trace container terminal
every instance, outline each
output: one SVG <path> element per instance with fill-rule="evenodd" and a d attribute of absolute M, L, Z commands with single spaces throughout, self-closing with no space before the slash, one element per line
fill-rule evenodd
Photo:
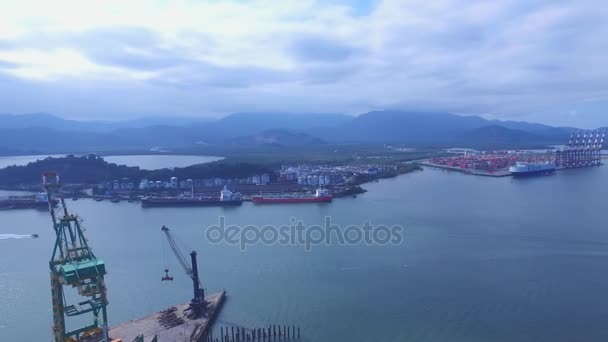
<path fill-rule="evenodd" d="M 568 143 L 559 149 L 546 151 L 541 153 L 528 151 L 505 151 L 483 152 L 464 150 L 461 156 L 435 158 L 419 163 L 422 165 L 461 172 L 474 175 L 497 177 L 513 176 L 518 177 L 550 174 L 557 170 L 598 166 L 602 165 L 602 151 L 605 139 L 605 132 L 600 130 L 594 131 L 573 131 Z"/>

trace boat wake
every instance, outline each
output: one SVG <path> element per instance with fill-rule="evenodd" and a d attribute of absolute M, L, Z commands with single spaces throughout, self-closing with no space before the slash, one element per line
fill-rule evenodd
<path fill-rule="evenodd" d="M 32 235 L 28 235 L 10 234 L 0 234 L 0 240 L 11 239 L 20 239 L 33 238 L 33 236 Z"/>

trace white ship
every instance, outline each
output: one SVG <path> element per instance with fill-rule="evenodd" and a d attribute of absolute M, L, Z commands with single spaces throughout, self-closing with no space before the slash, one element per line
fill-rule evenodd
<path fill-rule="evenodd" d="M 522 162 L 518 162 L 513 166 L 511 166 L 509 170 L 513 176 L 518 177 L 530 176 L 539 175 L 543 175 L 553 173 L 556 169 L 555 163 L 551 162 L 534 163 Z"/>

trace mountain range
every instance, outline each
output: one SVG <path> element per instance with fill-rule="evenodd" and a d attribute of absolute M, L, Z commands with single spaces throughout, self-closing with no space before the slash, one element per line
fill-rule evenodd
<path fill-rule="evenodd" d="M 324 114 L 310 113 L 236 113 L 217 120 L 204 120 L 193 118 L 160 117 L 116 122 L 66 120 L 50 114 L 40 113 L 16 115 L 0 114 L 0 153 L 11 154 L 37 152 L 61 152 L 98 151 L 122 149 L 149 149 L 155 147 L 171 148 L 194 146 L 203 144 L 240 146 L 270 145 L 280 147 L 328 144 L 368 143 L 379 144 L 386 143 L 419 146 L 451 147 L 456 146 L 497 148 L 538 146 L 565 143 L 573 129 L 568 127 L 555 127 L 535 123 L 489 120 L 476 116 L 465 116 L 448 113 L 432 112 L 374 111 L 356 116 L 328 113 Z"/>

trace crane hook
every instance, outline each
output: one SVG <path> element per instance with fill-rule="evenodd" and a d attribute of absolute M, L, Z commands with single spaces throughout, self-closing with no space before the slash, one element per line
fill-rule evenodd
<path fill-rule="evenodd" d="M 161 279 L 161 281 L 173 281 L 173 277 L 168 274 L 169 270 L 170 269 L 166 269 L 164 270 L 165 274 Z"/>

